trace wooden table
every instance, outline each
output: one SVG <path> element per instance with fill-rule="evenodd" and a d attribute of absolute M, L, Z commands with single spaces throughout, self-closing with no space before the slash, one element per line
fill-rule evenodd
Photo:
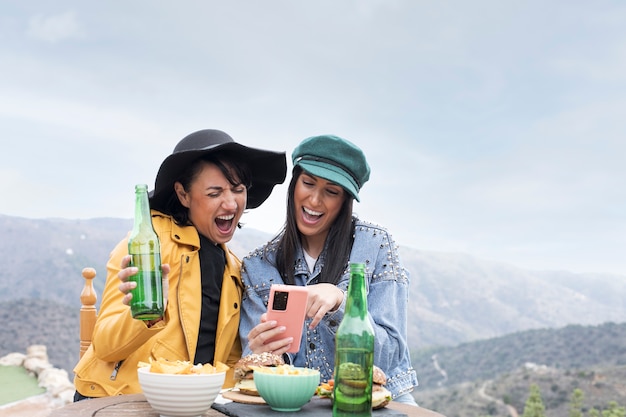
<path fill-rule="evenodd" d="M 131 395 L 124 395 L 85 400 L 67 405 L 61 408 L 53 410 L 48 417 L 155 417 L 159 417 L 158 413 L 154 411 L 146 400 L 143 394 L 133 394 Z M 405 414 L 409 417 L 444 417 L 443 415 L 424 408 L 411 406 L 405 404 L 392 402 L 386 407 L 391 410 L 395 410 Z M 210 409 L 202 417 L 225 417 L 223 413 L 214 409 Z M 291 415 L 291 413 L 272 412 L 278 417 Z M 372 415 L 376 417 L 376 412 Z"/>

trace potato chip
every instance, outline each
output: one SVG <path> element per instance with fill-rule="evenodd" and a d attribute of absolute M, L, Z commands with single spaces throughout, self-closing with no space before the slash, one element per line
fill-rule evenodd
<path fill-rule="evenodd" d="M 228 370 L 229 366 L 221 362 L 217 361 L 215 366 L 208 363 L 203 365 L 201 364 L 194 365 L 188 361 L 180 361 L 182 360 L 171 361 L 164 358 L 159 358 L 155 360 L 150 358 L 149 363 L 143 362 L 138 362 L 138 367 L 150 367 L 149 371 L 154 373 L 175 374 L 181 375 L 182 374 L 207 374 L 224 372 Z"/>

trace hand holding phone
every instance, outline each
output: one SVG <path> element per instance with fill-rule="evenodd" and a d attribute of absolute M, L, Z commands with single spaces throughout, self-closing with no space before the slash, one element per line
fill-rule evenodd
<path fill-rule="evenodd" d="M 299 351 L 304 323 L 306 311 L 308 292 L 306 287 L 292 285 L 272 284 L 270 288 L 270 296 L 268 304 L 267 319 L 276 321 L 279 326 L 284 326 L 287 331 L 272 339 L 268 340 L 268 342 L 285 338 L 292 337 L 293 341 L 288 352 L 294 353 Z"/>

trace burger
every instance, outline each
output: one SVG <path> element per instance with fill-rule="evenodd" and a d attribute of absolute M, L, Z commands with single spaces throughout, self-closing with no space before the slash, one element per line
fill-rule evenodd
<path fill-rule="evenodd" d="M 391 392 L 385 388 L 386 380 L 386 374 L 378 367 L 374 365 L 373 372 L 372 397 L 372 409 L 379 409 L 385 407 L 392 399 Z M 345 383 L 337 387 L 341 392 L 348 395 L 357 393 L 352 391 L 356 389 L 362 390 L 364 386 L 363 387 L 362 381 L 357 380 L 357 376 L 355 373 L 354 378 L 344 381 Z M 327 382 L 321 383 L 318 387 L 316 393 L 319 397 L 333 399 L 335 381 L 331 379 Z"/>
<path fill-rule="evenodd" d="M 392 400 L 392 396 L 390 391 L 385 388 L 386 380 L 386 375 L 381 369 L 374 365 L 373 372 L 372 399 L 372 409 L 379 409 L 384 407 Z"/>
<path fill-rule="evenodd" d="M 259 354 L 251 354 L 243 357 L 234 365 L 234 376 L 237 381 L 235 384 L 234 388 L 239 389 L 239 392 L 246 395 L 259 396 L 259 395 L 254 382 L 254 367 L 273 367 L 285 364 L 282 357 L 268 352 L 264 352 Z"/>
<path fill-rule="evenodd" d="M 335 382 L 337 391 L 335 394 L 339 397 L 361 397 L 363 402 L 367 399 L 362 397 L 365 389 L 368 383 L 368 377 L 365 370 L 360 364 L 346 362 L 339 365 L 339 372 L 335 372 Z M 345 399 L 353 403 L 355 399 Z"/>

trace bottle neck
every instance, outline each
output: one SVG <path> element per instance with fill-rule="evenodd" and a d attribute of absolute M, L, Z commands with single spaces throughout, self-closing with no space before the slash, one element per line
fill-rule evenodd
<path fill-rule="evenodd" d="M 365 287 L 365 279 L 363 271 L 351 271 L 350 281 L 349 283 L 345 314 L 350 316 L 363 318 L 367 316 L 367 299 Z"/>
<path fill-rule="evenodd" d="M 151 227 L 151 217 L 149 204 L 149 200 L 147 191 L 147 187 L 143 186 L 137 186 L 135 190 L 135 208 L 134 229 L 137 230 L 143 229 L 145 227 Z"/>

